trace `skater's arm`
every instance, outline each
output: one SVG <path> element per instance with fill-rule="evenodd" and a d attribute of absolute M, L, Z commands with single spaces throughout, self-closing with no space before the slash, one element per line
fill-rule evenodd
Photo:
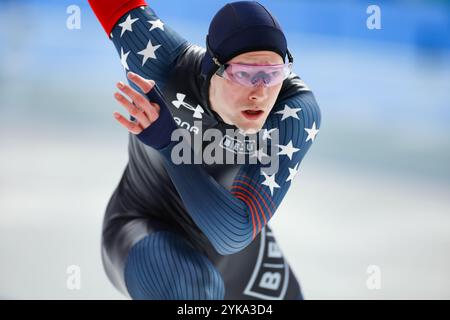
<path fill-rule="evenodd" d="M 178 57 L 189 45 L 188 41 L 181 36 L 162 20 L 158 16 L 154 10 L 147 5 L 146 1 L 142 0 L 89 0 L 90 5 L 105 31 L 113 43 L 119 56 L 121 64 L 125 71 L 132 71 L 148 79 L 154 80 L 162 90 L 165 85 L 168 76 L 172 70 Z M 140 90 L 130 81 L 131 86 L 135 89 Z"/>

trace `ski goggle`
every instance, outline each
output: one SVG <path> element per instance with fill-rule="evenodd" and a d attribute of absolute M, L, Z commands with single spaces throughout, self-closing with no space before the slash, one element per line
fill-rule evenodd
<path fill-rule="evenodd" d="M 224 64 L 220 66 L 216 73 L 219 76 L 225 79 L 232 81 L 237 84 L 248 87 L 255 87 L 261 84 L 266 87 L 276 86 L 283 82 L 291 73 L 293 63 L 290 62 L 285 64 L 269 65 L 253 65 L 233 63 Z"/>

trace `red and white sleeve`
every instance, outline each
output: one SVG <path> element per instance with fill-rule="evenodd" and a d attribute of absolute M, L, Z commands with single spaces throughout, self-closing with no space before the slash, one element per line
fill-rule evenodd
<path fill-rule="evenodd" d="M 146 0 L 88 0 L 91 7 L 104 29 L 108 36 L 111 32 L 113 28 L 116 23 L 124 14 L 133 9 L 137 7 L 143 6 L 147 6 Z"/>

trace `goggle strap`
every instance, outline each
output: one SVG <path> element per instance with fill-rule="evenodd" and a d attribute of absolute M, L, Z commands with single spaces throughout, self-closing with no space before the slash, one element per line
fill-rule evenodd
<path fill-rule="evenodd" d="M 287 48 L 287 53 L 288 59 L 290 63 L 293 63 L 294 61 L 293 57 L 289 50 Z"/>

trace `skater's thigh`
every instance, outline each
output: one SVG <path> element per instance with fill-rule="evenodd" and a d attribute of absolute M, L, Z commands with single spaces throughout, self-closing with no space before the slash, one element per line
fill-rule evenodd
<path fill-rule="evenodd" d="M 192 246 L 181 234 L 167 230 L 163 230 L 151 233 L 140 241 L 130 250 L 125 268 L 125 279 L 128 292 L 133 299 L 174 300 L 186 300 L 224 299 L 224 284 L 221 275 L 208 257 Z"/>

